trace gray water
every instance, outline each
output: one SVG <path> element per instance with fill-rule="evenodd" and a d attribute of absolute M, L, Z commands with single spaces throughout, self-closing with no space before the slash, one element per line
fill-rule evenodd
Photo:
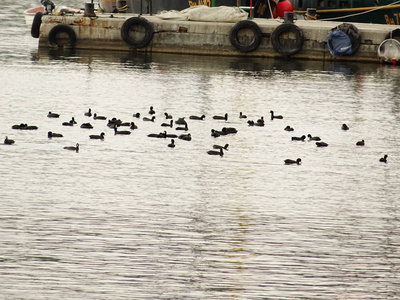
<path fill-rule="evenodd" d="M 39 1 L 1 0 L 0 13 L 0 137 L 15 139 L 15 145 L 0 145 L 1 164 L 0 183 L 0 299 L 400 299 L 399 208 L 400 120 L 400 68 L 375 64 L 353 64 L 169 55 L 136 55 L 128 52 L 60 51 L 39 51 L 36 39 L 31 38 L 22 14 L 23 10 L 39 5 Z M 186 117 L 193 141 L 175 140 L 176 148 L 169 148 L 170 139 L 149 138 L 146 134 L 164 132 L 182 134 L 174 128 L 161 128 L 166 111 L 175 118 Z M 128 136 L 115 135 L 105 121 L 83 116 L 89 108 L 99 114 L 135 123 L 139 127 Z M 311 141 L 292 141 L 291 136 L 318 135 L 330 146 L 321 149 Z M 236 127 L 238 133 L 215 138 L 211 136 L 211 130 L 223 127 Z M 133 118 L 132 114 L 138 112 L 147 117 L 150 105 L 157 111 L 155 123 Z M 265 127 L 249 127 L 245 119 L 239 119 L 239 111 L 252 120 L 265 117 Z M 227 144 L 229 148 L 222 157 L 206 154 L 215 144 Z M 13 124 L 38 125 L 38 130 L 30 131 L 10 129 Z M 284 165 L 284 159 L 302 158 L 302 165 Z M 89 140 L 89 135 L 105 132 L 105 141 Z M 71 128 L 60 125 L 74 116 L 78 124 Z M 64 138 L 47 139 L 47 131 L 62 133 Z M 189 115 L 207 115 L 204 121 L 190 121 Z M 283 116 L 282 120 L 270 120 L 270 109 Z M 212 115 L 229 115 L 228 121 L 213 120 Z M 79 153 L 62 148 L 80 143 Z M 83 7 L 81 0 L 68 1 L 68 6 Z M 49 111 L 60 113 L 59 119 L 46 118 Z M 90 122 L 94 129 L 80 129 L 79 124 Z M 388 163 L 378 162 L 384 154 L 388 154 Z M 350 131 L 340 130 L 343 122 L 350 126 Z M 365 139 L 365 147 L 355 146 L 360 139 Z M 283 131 L 287 124 L 295 128 L 293 132 Z"/>

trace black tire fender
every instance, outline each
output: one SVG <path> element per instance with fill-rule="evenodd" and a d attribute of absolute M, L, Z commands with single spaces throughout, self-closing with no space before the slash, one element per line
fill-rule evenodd
<path fill-rule="evenodd" d="M 60 24 L 53 27 L 50 31 L 48 36 L 48 40 L 51 46 L 52 45 L 57 45 L 57 35 L 62 32 L 65 32 L 69 37 L 69 45 L 72 49 L 73 48 L 76 42 L 76 35 L 73 29 L 69 26 L 64 24 Z"/>
<path fill-rule="evenodd" d="M 276 51 L 282 55 L 289 56 L 293 55 L 299 52 L 302 48 L 304 40 L 304 36 L 302 30 L 297 26 L 292 23 L 284 23 L 275 28 L 275 29 L 272 33 L 271 37 L 271 41 L 273 46 Z M 285 46 L 280 43 L 280 36 L 285 32 L 291 32 L 295 35 L 296 39 L 294 44 L 289 47 Z"/>
<path fill-rule="evenodd" d="M 152 24 L 145 19 L 140 17 L 131 17 L 122 24 L 121 31 L 121 37 L 124 42 L 128 45 L 135 48 L 144 48 L 150 43 L 152 39 L 154 34 L 154 30 Z M 144 28 L 144 35 L 142 39 L 138 40 L 132 38 L 130 34 L 131 28 L 136 26 Z"/>
<path fill-rule="evenodd" d="M 34 38 L 39 38 L 40 34 L 40 28 L 42 21 L 43 12 L 36 12 L 36 13 L 32 22 L 31 29 L 31 36 Z"/>
<path fill-rule="evenodd" d="M 229 38 L 232 45 L 235 49 L 241 52 L 251 52 L 256 50 L 259 46 L 262 40 L 262 32 L 260 28 L 255 22 L 248 20 L 243 20 L 236 23 L 235 24 L 231 29 L 229 34 Z M 239 40 L 238 33 L 244 29 L 249 29 L 253 32 L 254 36 L 254 38 L 250 44 L 242 44 Z"/>

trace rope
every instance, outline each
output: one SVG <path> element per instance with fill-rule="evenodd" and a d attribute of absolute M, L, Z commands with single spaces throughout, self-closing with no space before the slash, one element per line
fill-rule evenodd
<path fill-rule="evenodd" d="M 350 17 L 356 16 L 368 13 L 378 10 L 382 9 L 384 7 L 391 6 L 389 5 L 394 5 L 400 3 L 400 1 L 395 1 L 393 3 L 377 7 L 378 8 L 373 9 L 363 12 L 353 14 L 340 17 L 331 18 L 323 19 L 324 21 L 328 21 L 337 20 Z"/>

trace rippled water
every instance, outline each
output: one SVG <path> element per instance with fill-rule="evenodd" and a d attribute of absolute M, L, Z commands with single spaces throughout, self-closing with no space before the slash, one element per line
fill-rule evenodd
<path fill-rule="evenodd" d="M 399 101 L 400 69 L 372 64 L 332 64 L 316 62 L 164 55 L 137 56 L 122 52 L 72 52 L 38 51 L 37 40 L 31 38 L 21 14 L 24 9 L 38 5 L 38 1 L 19 2 L 3 0 L 0 5 L 0 92 L 0 134 L 16 140 L 14 145 L 0 145 L 1 162 L 0 219 L 0 299 L 400 299 L 399 244 L 399 170 L 400 158 Z M 148 138 L 147 134 L 163 131 L 164 111 L 172 114 L 175 118 L 206 114 L 205 121 L 188 120 L 192 141 L 176 140 L 176 148 L 168 148 L 169 139 Z M 139 128 L 127 136 L 114 135 L 107 122 L 83 116 L 89 108 L 100 114 L 135 122 Z M 330 146 L 318 149 L 313 141 L 293 142 L 290 137 L 309 133 L 320 136 Z M 145 117 L 151 105 L 156 109 L 156 121 L 152 123 L 133 118 L 131 114 L 139 112 Z M 238 134 L 213 138 L 209 131 L 225 127 L 236 127 Z M 250 127 L 239 116 L 240 110 L 254 121 L 264 115 L 266 126 Z M 223 157 L 207 155 L 213 144 L 230 145 Z M 35 131 L 13 130 L 10 126 L 22 123 L 39 126 Z M 284 158 L 302 158 L 301 166 L 283 165 Z M 104 131 L 105 141 L 91 140 L 87 136 Z M 283 120 L 269 120 L 270 109 L 284 116 Z M 213 120 L 212 115 L 229 114 L 228 122 Z M 49 130 L 64 134 L 63 138 L 47 139 Z M 73 127 L 61 126 L 73 116 L 79 123 Z M 62 149 L 80 143 L 79 153 Z M 80 129 L 79 124 L 89 121 L 95 129 Z M 61 114 L 59 119 L 46 118 L 49 111 Z M 389 155 L 387 165 L 378 161 L 385 154 Z M 361 139 L 366 140 L 364 148 L 354 145 Z M 291 133 L 283 130 L 288 124 L 296 129 Z M 73 0 L 70 6 L 83 6 L 79 0 Z M 340 129 L 344 122 L 351 128 L 346 132 Z M 168 127 L 170 133 L 183 133 Z"/>

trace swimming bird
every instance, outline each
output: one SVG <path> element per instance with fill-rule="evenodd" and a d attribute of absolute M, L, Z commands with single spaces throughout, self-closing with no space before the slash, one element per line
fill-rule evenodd
<path fill-rule="evenodd" d="M 265 122 L 264 121 L 264 117 L 262 116 L 261 115 L 260 119 L 258 119 L 256 123 L 253 125 L 258 126 L 264 126 Z"/>
<path fill-rule="evenodd" d="M 140 113 L 138 112 L 136 113 L 135 114 L 134 112 L 133 117 L 138 118 L 140 118 Z"/>
<path fill-rule="evenodd" d="M 221 131 L 224 134 L 234 134 L 238 132 L 236 128 L 230 127 L 223 127 Z"/>
<path fill-rule="evenodd" d="M 21 129 L 26 126 L 27 126 L 27 124 L 21 123 L 22 124 L 18 124 L 12 125 L 12 129 Z"/>
<path fill-rule="evenodd" d="M 117 135 L 130 135 L 131 133 L 131 131 L 122 130 L 120 131 L 118 130 L 116 125 L 115 124 L 114 130 L 114 134 Z"/>
<path fill-rule="evenodd" d="M 161 132 L 157 134 L 153 133 L 146 135 L 149 137 L 162 138 L 166 138 L 167 134 L 167 132 L 165 131 L 163 132 Z"/>
<path fill-rule="evenodd" d="M 239 118 L 247 118 L 246 114 L 245 116 L 241 111 L 239 114 Z"/>
<path fill-rule="evenodd" d="M 62 125 L 65 126 L 74 126 L 72 125 L 76 124 L 76 122 L 73 116 L 69 122 L 63 122 Z"/>
<path fill-rule="evenodd" d="M 295 136 L 290 139 L 293 141 L 304 141 L 306 137 L 307 136 L 303 135 L 300 137 L 295 137 Z"/>
<path fill-rule="evenodd" d="M 131 122 L 122 122 L 122 120 L 118 126 L 130 126 L 131 124 Z"/>
<path fill-rule="evenodd" d="M 135 130 L 133 129 L 138 129 L 137 125 L 133 122 L 131 122 L 130 129 Z"/>
<path fill-rule="evenodd" d="M 221 134 L 221 133 L 213 129 L 211 129 L 211 136 L 215 137 L 219 137 Z"/>
<path fill-rule="evenodd" d="M 150 106 L 149 112 L 148 113 L 152 115 L 156 113 L 155 112 L 153 108 L 153 106 Z"/>
<path fill-rule="evenodd" d="M 347 131 L 345 130 L 349 130 L 349 128 L 346 124 L 342 124 L 342 125 L 341 129 Z"/>
<path fill-rule="evenodd" d="M 175 130 L 182 130 L 187 131 L 188 129 L 188 125 L 186 122 L 183 127 L 181 126 L 176 127 Z"/>
<path fill-rule="evenodd" d="M 329 145 L 327 143 L 323 142 L 316 142 L 316 146 L 319 147 L 326 147 Z"/>
<path fill-rule="evenodd" d="M 116 126 L 120 126 L 122 122 L 120 119 L 116 119 L 114 116 L 111 120 L 108 120 L 107 126 L 111 128 L 114 128 Z"/>
<path fill-rule="evenodd" d="M 298 158 L 295 160 L 289 159 L 285 159 L 284 162 L 286 164 L 295 164 L 299 165 L 301 164 L 301 160 L 302 159 Z"/>
<path fill-rule="evenodd" d="M 185 117 L 182 117 L 178 118 L 175 122 L 175 124 L 179 125 L 183 125 L 186 124 Z"/>
<path fill-rule="evenodd" d="M 60 115 L 56 113 L 49 112 L 47 116 L 47 117 L 52 118 L 59 118 Z"/>
<path fill-rule="evenodd" d="M 172 128 L 173 126 L 173 120 L 172 120 L 168 123 L 162 123 L 161 126 L 164 127 L 168 127 Z"/>
<path fill-rule="evenodd" d="M 189 119 L 196 120 L 204 120 L 205 119 L 205 115 L 199 116 L 197 116 L 193 115 L 189 117 Z"/>
<path fill-rule="evenodd" d="M 213 148 L 216 149 L 221 149 L 228 150 L 229 144 L 225 144 L 224 146 L 218 145 L 213 145 Z"/>
<path fill-rule="evenodd" d="M 359 146 L 364 146 L 365 145 L 365 141 L 363 140 L 356 142 L 356 145 Z"/>
<path fill-rule="evenodd" d="M 65 146 L 64 149 L 69 150 L 75 151 L 78 152 L 79 150 L 79 145 L 80 144 L 76 143 L 76 146 Z"/>
<path fill-rule="evenodd" d="M 308 137 L 310 141 L 319 141 L 322 139 L 320 137 L 316 136 L 312 137 L 314 136 L 311 136 L 311 134 L 308 134 Z"/>
<path fill-rule="evenodd" d="M 84 115 L 90 117 L 92 116 L 91 108 L 89 108 L 87 113 L 86 111 L 84 114 Z"/>
<path fill-rule="evenodd" d="M 151 117 L 153 118 L 143 117 L 143 121 L 149 121 L 154 122 L 154 121 L 156 117 L 154 116 Z"/>
<path fill-rule="evenodd" d="M 48 131 L 48 136 L 47 134 L 48 138 L 59 137 L 63 137 L 63 135 L 58 133 L 54 133 L 50 131 Z"/>
<path fill-rule="evenodd" d="M 92 139 L 99 139 L 104 140 L 105 133 L 103 132 L 101 132 L 100 135 L 90 135 L 89 138 Z"/>
<path fill-rule="evenodd" d="M 292 127 L 288 125 L 289 126 L 287 126 L 283 129 L 286 131 L 290 131 L 288 132 L 293 131 L 294 131 L 294 127 L 293 129 Z"/>
<path fill-rule="evenodd" d="M 274 115 L 274 111 L 271 110 L 270 112 L 271 116 L 271 120 L 276 119 L 283 119 L 283 116 L 281 115 Z"/>
<path fill-rule="evenodd" d="M 192 138 L 190 133 L 186 134 L 182 134 L 178 136 L 178 138 L 186 141 L 191 141 Z"/>
<path fill-rule="evenodd" d="M 80 127 L 81 128 L 87 129 L 91 129 L 94 127 L 89 123 L 82 123 Z"/>
<path fill-rule="evenodd" d="M 378 160 L 381 162 L 387 163 L 388 154 L 387 156 L 386 154 Z"/>
<path fill-rule="evenodd" d="M 174 148 L 175 147 L 175 143 L 174 139 L 171 139 L 171 143 L 167 145 L 169 146 L 167 147 Z"/>
<path fill-rule="evenodd" d="M 34 125 L 30 125 L 24 124 L 24 126 L 19 129 L 22 130 L 37 130 L 38 128 L 38 127 Z"/>
<path fill-rule="evenodd" d="M 93 119 L 98 120 L 106 120 L 107 118 L 108 117 L 102 116 L 97 115 L 97 113 L 95 113 L 94 112 Z"/>
<path fill-rule="evenodd" d="M 171 115 L 166 112 L 164 114 L 166 119 L 172 119 L 173 118 L 172 115 Z"/>
<path fill-rule="evenodd" d="M 9 139 L 6 135 L 4 142 L 4 144 L 9 145 L 11 145 L 15 143 L 15 141 L 11 139 Z"/>
<path fill-rule="evenodd" d="M 215 150 L 210 150 L 206 152 L 210 155 L 220 155 L 222 157 L 224 154 L 222 147 L 221 149 L 220 147 L 219 151 Z"/>
<path fill-rule="evenodd" d="M 224 116 L 218 116 L 220 115 L 213 116 L 213 119 L 218 120 L 223 120 L 227 121 L 228 119 L 228 115 L 226 112 Z"/>

